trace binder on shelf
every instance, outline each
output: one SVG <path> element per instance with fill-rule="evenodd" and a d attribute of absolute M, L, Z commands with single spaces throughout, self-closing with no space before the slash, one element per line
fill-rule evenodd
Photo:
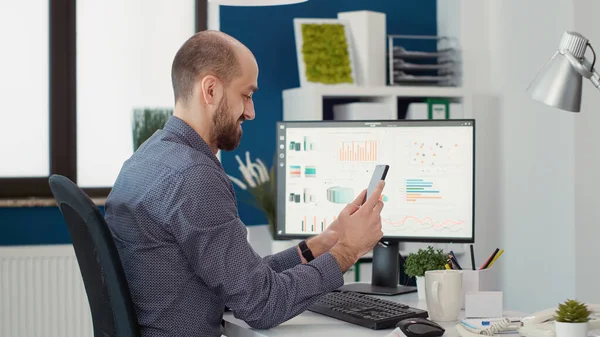
<path fill-rule="evenodd" d="M 451 105 L 447 99 L 431 98 L 427 98 L 426 102 L 428 106 L 428 119 L 450 119 L 450 109 L 449 105 Z"/>

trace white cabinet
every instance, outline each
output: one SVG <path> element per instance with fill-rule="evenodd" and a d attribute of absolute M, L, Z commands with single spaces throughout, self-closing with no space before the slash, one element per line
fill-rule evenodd
<path fill-rule="evenodd" d="M 419 87 L 397 86 L 368 87 L 339 85 L 312 85 L 310 86 L 283 90 L 283 120 L 314 120 L 333 119 L 332 105 L 354 102 L 374 102 L 384 104 L 390 112 L 396 116 L 404 116 L 408 106 L 411 102 L 422 102 L 427 98 L 448 98 L 451 102 L 463 104 L 463 117 L 468 119 L 472 116 L 465 105 L 470 100 L 465 95 L 462 88 L 452 87 Z"/>

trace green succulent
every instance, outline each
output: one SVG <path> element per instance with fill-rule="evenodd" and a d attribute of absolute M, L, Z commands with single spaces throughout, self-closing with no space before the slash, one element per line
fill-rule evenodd
<path fill-rule="evenodd" d="M 554 317 L 556 321 L 560 322 L 575 323 L 579 323 L 588 322 L 590 318 L 590 312 L 586 305 L 578 301 L 569 299 L 563 303 L 559 304 Z"/>
<path fill-rule="evenodd" d="M 405 274 L 411 277 L 416 276 L 424 276 L 425 272 L 431 270 L 440 270 L 444 269 L 447 262 L 448 256 L 444 253 L 442 249 L 434 250 L 433 246 L 428 246 L 427 249 L 419 249 L 417 253 L 413 253 L 409 254 L 404 263 Z"/>
<path fill-rule="evenodd" d="M 170 117 L 173 113 L 172 109 L 160 108 L 140 108 L 138 109 L 134 109 L 132 130 L 133 134 L 133 146 L 135 151 L 151 136 L 159 129 L 162 129 Z"/>
<path fill-rule="evenodd" d="M 328 84 L 353 83 L 352 72 L 350 57 L 348 50 L 348 42 L 346 38 L 345 26 L 341 24 L 303 24 L 301 29 L 303 42 L 302 48 L 302 52 L 306 69 L 306 77 L 309 82 L 316 82 Z"/>

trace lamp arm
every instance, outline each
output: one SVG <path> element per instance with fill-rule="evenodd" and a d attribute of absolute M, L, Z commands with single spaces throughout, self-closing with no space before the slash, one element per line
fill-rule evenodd
<path fill-rule="evenodd" d="M 593 58 L 591 62 L 586 58 L 579 60 L 572 55 L 568 50 L 562 51 L 562 53 L 570 63 L 573 68 L 583 77 L 589 79 L 596 88 L 600 91 L 600 76 L 594 68 L 596 61 L 596 55 L 594 50 L 592 46 L 588 42 L 588 46 L 593 54 Z"/>
<path fill-rule="evenodd" d="M 592 75 L 590 79 L 590 80 L 597 89 L 600 90 L 600 75 L 595 71 L 593 71 Z"/>
<path fill-rule="evenodd" d="M 600 75 L 596 72 L 594 68 L 596 61 L 596 55 L 595 51 L 590 43 L 588 41 L 587 46 L 589 47 L 593 54 L 593 60 L 589 68 L 591 73 L 590 81 L 591 81 L 596 88 L 600 90 Z"/>

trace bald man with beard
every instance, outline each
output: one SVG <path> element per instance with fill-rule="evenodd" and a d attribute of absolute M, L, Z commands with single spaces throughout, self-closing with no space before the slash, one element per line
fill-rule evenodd
<path fill-rule="evenodd" d="M 202 31 L 189 38 L 176 53 L 172 66 L 172 80 L 175 104 L 174 113 L 165 126 L 146 141 L 124 164 L 105 205 L 106 219 L 111 229 L 122 262 L 143 337 L 184 336 L 221 336 L 223 311 L 226 306 L 238 317 L 254 328 L 269 329 L 303 312 L 319 297 L 343 285 L 343 273 L 382 238 L 380 213 L 384 204 L 379 200 L 384 183 L 365 201 L 366 192 L 362 191 L 324 232 L 305 241 L 308 250 L 304 254 L 298 246 L 262 259 L 247 242 L 247 231 L 239 216 L 233 187 L 216 155 L 218 150 L 231 151 L 239 145 L 242 137 L 242 124 L 255 118 L 252 96 L 257 89 L 258 65 L 250 50 L 231 36 L 217 31 Z"/>

